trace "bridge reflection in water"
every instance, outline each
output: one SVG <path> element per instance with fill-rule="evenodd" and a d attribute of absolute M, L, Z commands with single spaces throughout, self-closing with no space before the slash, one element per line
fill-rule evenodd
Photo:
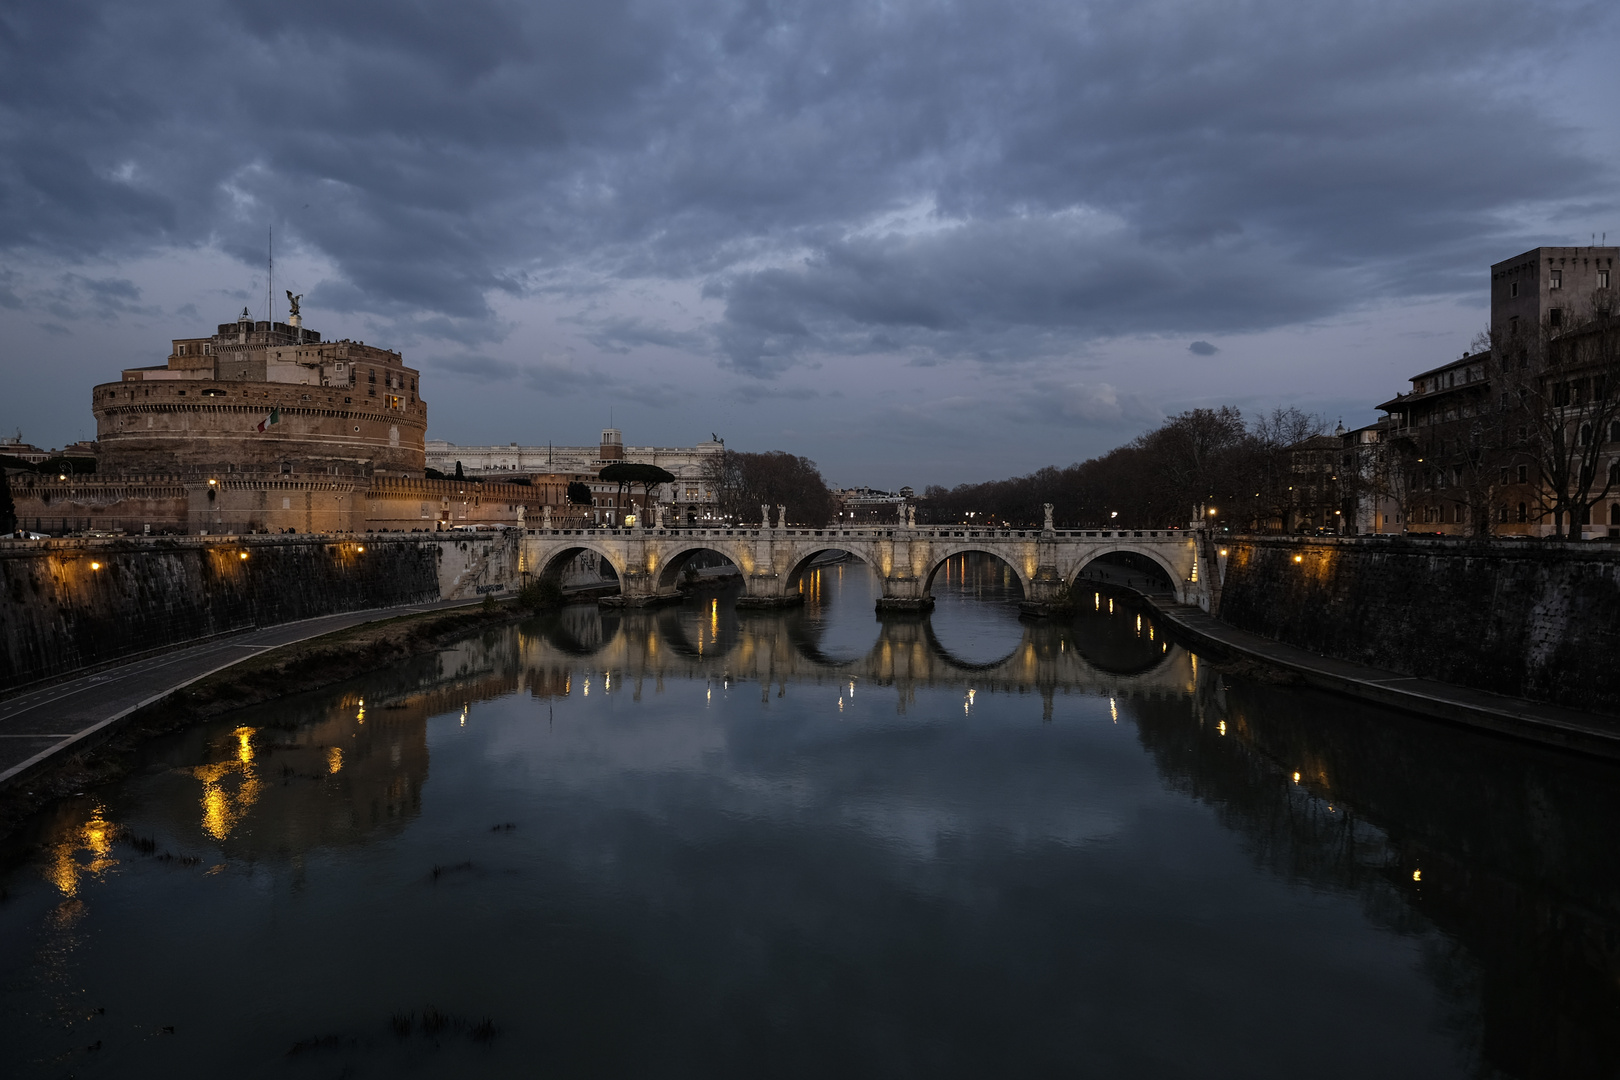
<path fill-rule="evenodd" d="M 858 1063 L 929 1061 L 932 1075 L 1291 1075 L 1302 1067 L 1335 1075 L 1608 1076 L 1620 1070 L 1620 852 L 1601 825 L 1620 814 L 1618 770 L 1222 670 L 1166 641 L 1152 621 L 1102 591 L 1072 621 L 1018 622 L 1018 589 L 992 561 L 942 566 L 933 617 L 874 619 L 859 563 L 820 567 L 800 610 L 738 613 L 717 590 L 662 610 L 567 609 L 356 678 L 349 685 L 245 711 L 149 749 L 128 780 L 63 803 L 31 828 L 32 851 L 0 871 L 0 942 L 14 942 L 2 1005 L 24 1075 L 153 1074 L 160 1053 L 183 1075 L 283 1057 L 313 1038 L 331 1072 L 406 1076 L 430 1059 L 468 1074 L 517 1074 L 542 1060 L 564 1075 L 753 1074 L 760 1059 L 800 1062 L 807 1076 L 859 1071 Z M 428 1004 L 469 1017 L 491 1015 L 506 1033 L 489 1046 L 394 1037 L 389 1017 Z M 185 1039 L 112 1038 L 173 1024 Z"/>
<path fill-rule="evenodd" d="M 737 589 L 699 596 L 678 607 L 655 609 L 601 609 L 576 605 L 523 626 L 512 661 L 523 685 L 547 694 L 575 685 L 578 672 L 595 670 L 637 690 L 646 679 L 711 679 L 759 685 L 762 696 L 791 684 L 842 684 L 893 690 L 901 712 L 920 687 L 959 687 L 981 693 L 1040 694 L 1049 720 L 1055 695 L 1072 693 L 1127 698 L 1191 695 L 1198 684 L 1197 657 L 1166 638 L 1149 616 L 1102 598 L 1072 621 L 1017 621 L 1017 581 L 988 590 L 976 580 L 966 584 L 980 603 L 995 604 L 1000 619 L 966 616 L 968 638 L 959 625 L 969 605 L 941 614 L 870 614 L 864 567 L 857 563 L 813 570 L 806 580 L 807 605 L 782 612 L 753 612 L 730 603 Z M 841 575 L 841 619 L 829 618 L 822 603 L 823 576 Z M 985 577 L 1002 573 L 993 559 L 976 564 Z M 951 585 L 935 586 L 949 604 Z M 1131 627 L 1128 636 L 1118 633 L 1121 622 Z M 856 645 L 864 625 L 867 645 Z"/>

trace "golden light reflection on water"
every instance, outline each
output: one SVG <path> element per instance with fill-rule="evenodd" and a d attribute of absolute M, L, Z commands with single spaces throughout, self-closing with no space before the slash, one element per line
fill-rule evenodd
<path fill-rule="evenodd" d="M 72 898 L 78 893 L 81 881 L 86 877 L 98 877 L 119 862 L 110 857 L 113 839 L 118 828 L 106 820 L 104 808 L 98 804 L 84 823 L 52 845 L 44 873 L 48 881 L 65 897 Z M 88 861 L 80 861 L 80 851 L 90 853 Z"/>
<path fill-rule="evenodd" d="M 191 774 L 204 784 L 201 799 L 203 831 L 216 840 L 225 840 L 249 809 L 257 802 L 266 785 L 257 775 L 253 739 L 256 729 L 242 726 L 233 732 L 237 742 L 236 759 L 194 767 Z"/>
<path fill-rule="evenodd" d="M 329 774 L 336 774 L 342 769 L 343 763 L 343 753 L 341 748 L 337 747 L 331 747 L 327 749 L 327 765 Z"/>

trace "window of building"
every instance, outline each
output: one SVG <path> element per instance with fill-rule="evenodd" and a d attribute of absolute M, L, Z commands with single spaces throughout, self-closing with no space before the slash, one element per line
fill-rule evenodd
<path fill-rule="evenodd" d="M 1520 502 L 1517 506 L 1517 521 L 1524 524 L 1527 520 L 1527 506 L 1524 502 Z"/>
<path fill-rule="evenodd" d="M 1549 309 L 1548 316 L 1549 327 L 1556 328 L 1561 327 L 1561 323 L 1562 313 L 1560 308 L 1555 307 Z"/>
<path fill-rule="evenodd" d="M 1555 290 L 1560 289 L 1562 284 L 1562 271 L 1558 269 L 1550 271 L 1549 290 Z"/>
<path fill-rule="evenodd" d="M 1620 525 L 1620 503 L 1611 503 L 1609 510 L 1609 524 L 1612 526 Z"/>
<path fill-rule="evenodd" d="M 1592 438 L 1592 429 L 1590 424 L 1582 424 L 1579 433 L 1579 441 L 1581 446 L 1587 446 L 1591 444 Z"/>
<path fill-rule="evenodd" d="M 1602 289 L 1606 289 L 1610 287 L 1609 282 L 1610 271 L 1607 269 L 1599 269 L 1597 272 L 1597 288 Z"/>
<path fill-rule="evenodd" d="M 1612 442 L 1620 442 L 1620 420 L 1611 422 L 1609 434 L 1609 440 Z"/>
<path fill-rule="evenodd" d="M 1498 506 L 1498 523 L 1507 523 L 1508 519 L 1508 508 L 1504 505 Z"/>
<path fill-rule="evenodd" d="M 1527 482 L 1528 478 L 1528 466 L 1524 464 L 1517 465 L 1517 482 L 1522 484 Z"/>
<path fill-rule="evenodd" d="M 1519 294 L 1519 286 L 1517 282 L 1510 283 L 1510 298 L 1517 298 Z"/>

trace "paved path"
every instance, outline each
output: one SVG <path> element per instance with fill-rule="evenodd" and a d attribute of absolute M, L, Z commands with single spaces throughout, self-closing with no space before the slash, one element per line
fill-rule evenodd
<path fill-rule="evenodd" d="M 1094 577 L 1105 577 L 1107 583 L 1137 591 L 1169 622 L 1179 627 L 1197 643 L 1246 656 L 1295 672 L 1308 684 L 1400 709 L 1588 753 L 1620 758 L 1620 720 L 1435 680 L 1423 679 L 1321 655 L 1230 626 L 1194 606 L 1179 604 L 1165 591 L 1154 592 L 1140 573 L 1131 578 L 1128 570 L 1098 567 Z"/>
<path fill-rule="evenodd" d="M 133 712 L 215 672 L 273 648 L 302 641 L 361 624 L 421 612 L 465 606 L 479 601 L 453 600 L 348 612 L 232 634 L 112 667 L 0 701 L 0 788 L 25 775 L 48 758 L 71 750 Z"/>

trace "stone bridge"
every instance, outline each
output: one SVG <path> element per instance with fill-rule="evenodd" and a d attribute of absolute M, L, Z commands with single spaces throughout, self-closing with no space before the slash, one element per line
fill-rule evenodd
<path fill-rule="evenodd" d="M 746 584 L 738 606 L 773 606 L 800 602 L 802 570 L 819 554 L 843 550 L 864 561 L 882 582 L 879 610 L 926 610 L 934 604 L 930 592 L 935 573 L 952 557 L 969 552 L 983 552 L 1004 561 L 1020 579 L 1027 610 L 1037 613 L 1065 597 L 1086 565 L 1104 554 L 1127 552 L 1146 557 L 1165 573 L 1178 601 L 1210 608 L 1209 537 L 1197 530 L 1122 530 L 976 529 L 963 526 L 887 526 L 814 529 L 740 526 L 732 528 L 619 528 L 527 530 L 523 535 L 520 568 L 527 574 L 556 579 L 570 560 L 588 550 L 607 560 L 619 577 L 622 604 L 650 604 L 677 597 L 682 565 L 697 551 L 714 551 L 733 562 Z"/>

